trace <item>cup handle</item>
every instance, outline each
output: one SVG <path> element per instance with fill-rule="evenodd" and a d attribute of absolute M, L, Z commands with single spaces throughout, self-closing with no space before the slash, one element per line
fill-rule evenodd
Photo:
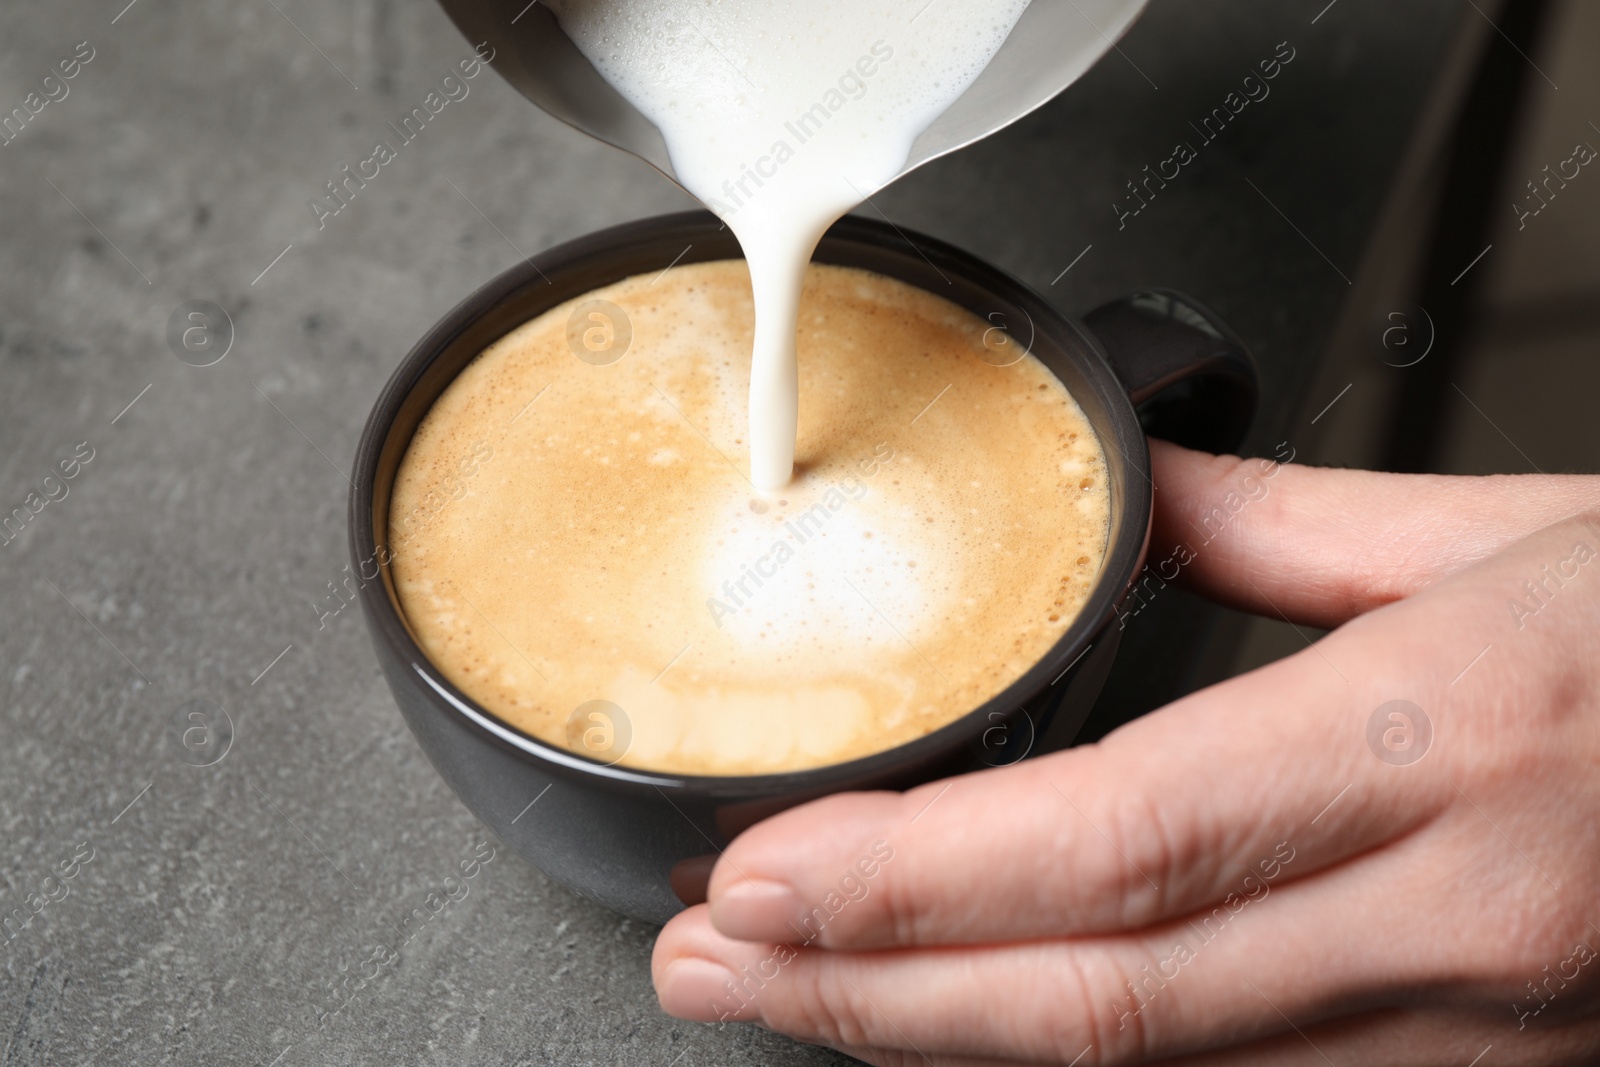
<path fill-rule="evenodd" d="M 1255 363 L 1241 340 L 1213 311 L 1192 298 L 1173 290 L 1150 289 L 1133 292 L 1096 308 L 1084 317 L 1084 323 L 1103 347 L 1114 371 L 1127 390 L 1146 433 L 1187 447 L 1215 453 L 1231 453 L 1241 445 L 1253 420 L 1259 397 L 1259 381 Z"/>

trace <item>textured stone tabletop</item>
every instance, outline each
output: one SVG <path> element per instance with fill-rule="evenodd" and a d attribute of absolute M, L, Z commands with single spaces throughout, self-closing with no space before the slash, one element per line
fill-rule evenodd
<path fill-rule="evenodd" d="M 472 50 L 427 0 L 175 2 L 171 0 L 72 0 L 0 9 L 0 115 L 23 109 L 0 150 L 0 508 L 29 518 L 0 548 L 0 1063 L 801 1065 L 843 1061 L 755 1028 L 681 1024 L 658 1011 L 647 969 L 653 931 L 576 897 L 501 847 L 441 784 L 394 710 L 355 609 L 331 612 L 328 589 L 345 562 L 347 474 L 357 435 L 382 383 L 420 333 L 469 292 L 522 257 L 615 222 L 692 205 L 650 168 L 548 119 L 489 72 L 475 79 L 321 228 L 308 202 L 358 162 Z M 920 170 L 863 209 L 974 250 L 1078 312 L 1139 283 L 1184 287 L 1218 308 L 1258 352 L 1267 406 L 1255 445 L 1282 437 L 1337 315 L 1461 11 L 1454 2 L 1226 0 L 1204 5 L 1162 0 L 1080 85 L 1001 136 Z M 194 300 L 213 301 L 232 319 L 231 348 L 210 367 L 181 362 L 169 344 L 169 318 Z M 1209 140 L 1194 127 L 1280 45 L 1293 53 L 1270 89 Z M 1125 182 L 1171 155 L 1175 141 L 1190 141 L 1197 157 L 1135 215 Z M 394 951 L 396 924 L 454 877 L 452 899 Z M 63 60 L 75 76 L 43 84 Z M 29 93 L 55 96 L 32 114 Z"/>

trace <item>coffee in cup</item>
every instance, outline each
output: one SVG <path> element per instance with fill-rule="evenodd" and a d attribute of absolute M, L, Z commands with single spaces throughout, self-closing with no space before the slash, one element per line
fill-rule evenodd
<path fill-rule="evenodd" d="M 638 768 L 694 775 L 761 775 L 840 763 L 898 746 L 946 725 L 999 694 L 1057 644 L 1094 585 L 1105 553 L 1110 510 L 1105 454 L 1077 402 L 1009 329 L 896 279 L 853 268 L 813 264 L 802 289 L 797 338 L 801 398 L 794 481 L 766 495 L 749 483 L 746 407 L 754 313 L 746 263 L 724 259 L 629 278 L 550 309 L 487 347 L 439 397 L 418 428 L 394 479 L 389 534 L 396 594 L 416 641 L 448 680 L 501 720 L 553 746 Z"/>

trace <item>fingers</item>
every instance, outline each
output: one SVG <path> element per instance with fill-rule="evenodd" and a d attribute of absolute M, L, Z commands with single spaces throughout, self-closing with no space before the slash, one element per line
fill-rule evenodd
<path fill-rule="evenodd" d="M 935 1056 L 986 1057 L 1025 1062 L 1129 1064 L 1259 1038 L 1347 1011 L 1356 992 L 1372 988 L 1378 967 L 1385 985 L 1410 991 L 1438 983 L 1426 950 L 1434 939 L 1454 933 L 1432 919 L 1432 909 L 1396 908 L 1393 894 L 1415 886 L 1398 858 L 1386 853 L 1373 872 L 1359 871 L 1360 861 L 1278 891 L 1264 891 L 1235 910 L 1224 907 L 1133 935 L 966 947 L 852 953 L 733 941 L 715 932 L 701 908 L 672 920 L 657 943 L 655 969 L 663 1007 L 674 1015 L 703 1020 L 755 1020 L 804 1040 Z M 1385 954 L 1401 957 L 1401 966 L 1389 966 Z"/>
<path fill-rule="evenodd" d="M 1600 1055 L 1600 1041 L 1593 1023 L 1531 1034 L 1485 1020 L 1478 1013 L 1386 1010 L 1301 1028 L 1239 1046 L 1158 1061 L 1160 1067 L 1325 1067 L 1329 1064 L 1382 1064 L 1386 1067 L 1518 1067 L 1548 1067 L 1552 1064 L 1593 1063 Z M 894 1049 L 864 1049 L 845 1046 L 838 1050 L 878 1067 L 1017 1067 L 1016 1062 L 922 1054 Z M 1070 1067 L 1102 1067 L 1091 1050 Z"/>
<path fill-rule="evenodd" d="M 1079 1042 L 1072 1055 L 1088 1043 L 1081 991 L 1069 988 L 1065 966 L 1050 974 L 1053 946 L 1016 946 L 861 953 L 836 953 L 733 941 L 716 934 L 699 907 L 672 919 L 658 939 L 652 970 L 663 1009 L 678 1017 L 707 1022 L 756 1021 L 804 1041 L 844 1048 L 870 1048 L 956 1058 L 1047 1061 L 1068 1044 Z M 1057 1018 L 1041 1027 L 1040 1006 L 1047 997 L 1057 1001 L 1049 1013 Z"/>
<path fill-rule="evenodd" d="M 1363 739 L 1366 720 L 1390 683 L 1372 663 L 1347 682 L 1316 652 L 1308 652 L 1191 697 L 1125 728 L 1101 743 L 896 794 L 849 794 L 830 797 L 776 816 L 735 839 L 713 872 L 709 890 L 711 917 L 729 937 L 845 948 L 964 943 L 1117 930 L 1142 926 L 1255 890 L 1258 883 L 1294 877 L 1400 835 L 1437 812 L 1440 803 L 1381 776 L 1392 769 L 1373 757 Z M 1347 792 L 1363 801 L 1321 819 Z M 1356 661 L 1332 647 L 1325 655 Z"/>
<path fill-rule="evenodd" d="M 737 840 L 713 875 L 712 908 L 693 908 L 663 930 L 653 965 L 664 1008 L 689 1018 L 757 1019 L 774 1028 L 894 1063 L 896 1056 L 1032 1062 L 1131 1063 L 1228 1047 L 1200 1063 L 1363 1062 L 1432 1063 L 1471 1029 L 1437 1021 L 1463 1004 L 1506 1009 L 1501 1030 L 1518 1042 L 1506 1062 L 1589 1062 L 1596 1032 L 1567 1027 L 1559 1010 L 1534 1021 L 1546 1031 L 1523 1043 L 1522 981 L 1574 943 L 1552 908 L 1595 879 L 1556 809 L 1594 810 L 1582 796 L 1599 667 L 1594 648 L 1600 620 L 1600 521 L 1562 522 L 1411 599 L 1361 617 L 1303 654 L 1130 724 L 1101 745 L 895 797 L 833 798 L 766 823 Z M 730 889 L 747 883 L 768 908 L 820 858 L 839 862 L 843 876 L 817 878 L 810 945 L 933 945 L 868 952 L 766 943 L 732 940 L 713 926 L 768 922 Z M 1367 733 L 1374 709 L 1391 696 L 1414 698 L 1437 714 L 1439 751 L 1417 765 L 1387 761 Z M 1028 785 L 1054 790 L 1122 863 L 1098 869 L 1087 836 L 1027 820 L 1039 797 Z M 1158 923 L 1243 868 L 1252 876 L 1216 909 Z M 1265 865 L 1245 859 L 1280 833 L 1291 851 Z M 1345 1027 L 1339 1013 L 1399 1004 Z M 1033 942 L 998 944 L 1008 930 L 1032 930 Z M 1041 913 L 1073 937 L 1038 929 Z M 1308 820 L 1316 790 L 1331 798 Z M 1566 785 L 1534 788 L 1545 773 Z M 834 804 L 834 817 L 804 822 Z"/>
<path fill-rule="evenodd" d="M 1584 536 L 1600 547 L 1600 533 L 1575 520 L 1555 526 L 1430 591 L 1363 617 L 1301 653 L 1183 700 L 1117 731 L 1101 743 L 897 794 L 842 794 L 791 810 L 750 829 L 731 845 L 713 871 L 708 897 L 715 926 L 729 937 L 847 949 L 966 943 L 1116 931 L 1145 926 L 1250 892 L 1261 882 L 1294 879 L 1411 832 L 1460 799 L 1449 778 L 1430 769 L 1447 758 L 1462 768 L 1504 765 L 1557 729 L 1527 732 L 1534 704 L 1519 705 L 1518 747 L 1463 731 L 1431 764 L 1401 767 L 1369 732 L 1381 708 L 1399 698 L 1488 731 L 1509 713 L 1485 685 L 1510 686 L 1527 698 L 1535 676 L 1582 688 L 1595 656 L 1571 638 L 1594 632 L 1579 616 L 1588 600 L 1576 584 L 1600 562 L 1578 563 L 1572 546 Z M 1579 576 L 1535 615 L 1513 619 L 1506 599 L 1547 563 Z M 1542 636 L 1553 627 L 1569 636 L 1557 641 Z M 1467 701 L 1487 700 L 1483 715 Z M 1381 741 L 1390 721 L 1378 720 Z"/>
<path fill-rule="evenodd" d="M 1267 460 L 1208 455 L 1152 439 L 1151 450 L 1156 496 L 1155 520 L 1147 562 L 1150 576 L 1142 584 L 1146 596 L 1164 581 L 1181 580 L 1221 602 L 1250 611 L 1329 628 L 1376 607 L 1406 597 L 1533 532 L 1600 503 L 1600 477 L 1534 475 L 1474 477 L 1393 474 L 1307 467 Z M 1285 444 L 1279 458 L 1287 460 L 1294 454 Z"/>
<path fill-rule="evenodd" d="M 1159 1061 L 1161 1067 L 1326 1067 L 1332 1064 L 1382 1064 L 1386 1067 L 1548 1067 L 1553 1064 L 1593 1063 L 1600 1054 L 1600 1038 L 1593 1023 L 1538 1031 L 1518 1030 L 1514 1022 L 1508 1025 L 1478 1012 L 1416 1011 L 1390 1009 L 1302 1028 L 1238 1047 Z M 1076 1067 L 1090 1067 L 1087 1060 Z"/>
<path fill-rule="evenodd" d="M 843 1046 L 834 1046 L 836 1050 L 875 1067 L 1027 1067 L 1015 1061 L 1006 1061 L 989 1058 L 980 1058 L 924 1053 L 894 1049 L 874 1049 Z M 1079 1064 L 1072 1067 L 1083 1067 Z"/>

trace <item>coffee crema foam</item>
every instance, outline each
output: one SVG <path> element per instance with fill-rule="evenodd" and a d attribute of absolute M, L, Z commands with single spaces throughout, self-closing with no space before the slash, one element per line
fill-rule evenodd
<path fill-rule="evenodd" d="M 549 310 L 486 348 L 443 393 L 422 422 L 398 470 L 389 514 L 429 516 L 421 527 L 390 525 L 395 586 L 411 628 L 431 661 L 457 686 L 503 720 L 555 746 L 640 768 L 700 775 L 760 774 L 826 765 L 882 751 L 931 732 L 979 706 L 1018 678 L 1060 638 L 1088 596 L 1104 558 L 1110 513 L 1105 458 L 1081 408 L 1034 356 L 996 358 L 992 324 L 930 293 L 867 271 L 813 264 L 803 288 L 798 338 L 802 398 L 795 480 L 778 494 L 760 495 L 747 480 L 745 404 L 754 313 L 746 263 L 732 259 L 630 278 Z M 620 307 L 632 332 L 622 359 L 602 366 L 574 357 L 589 318 L 572 312 L 594 299 Z M 577 709 L 598 699 L 619 708 L 623 721 L 595 734 Z M 496 458 L 465 481 L 454 476 L 488 440 Z"/>

